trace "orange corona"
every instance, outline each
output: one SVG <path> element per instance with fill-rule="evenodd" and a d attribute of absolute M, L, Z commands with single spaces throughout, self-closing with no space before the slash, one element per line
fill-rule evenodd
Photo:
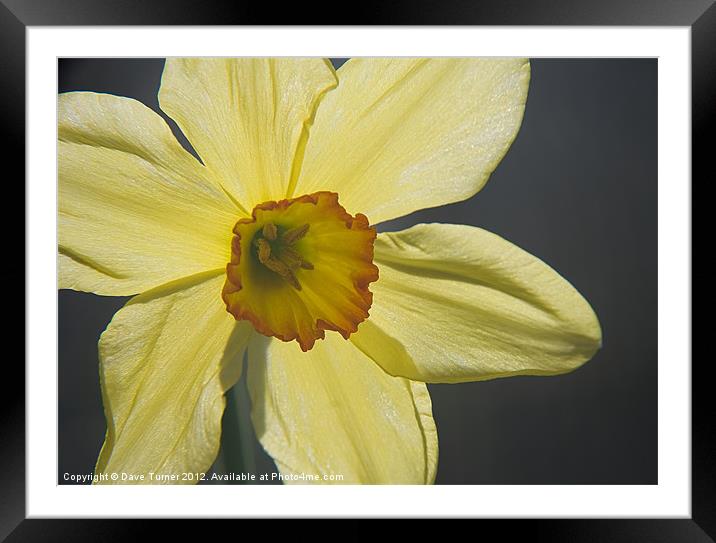
<path fill-rule="evenodd" d="M 372 263 L 376 232 L 363 214 L 350 215 L 339 203 L 337 193 L 323 191 L 286 200 L 264 202 L 255 207 L 250 218 L 241 219 L 234 225 L 230 261 L 226 269 L 226 280 L 221 294 L 227 309 L 237 320 L 249 320 L 258 332 L 286 341 L 297 340 L 303 352 L 310 350 L 317 339 L 324 339 L 326 330 L 338 331 L 346 340 L 368 316 L 372 300 L 369 284 L 378 279 L 378 268 Z"/>

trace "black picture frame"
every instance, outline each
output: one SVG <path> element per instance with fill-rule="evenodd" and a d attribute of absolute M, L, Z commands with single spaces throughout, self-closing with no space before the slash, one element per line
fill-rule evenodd
<path fill-rule="evenodd" d="M 364 2 L 357 6 L 343 5 L 342 12 L 352 14 L 349 22 L 337 16 L 326 24 L 489 25 L 662 26 L 689 26 L 692 39 L 692 177 L 706 179 L 707 158 L 711 152 L 706 131 L 713 125 L 716 90 L 716 11 L 713 0 L 565 0 L 417 1 L 398 0 L 391 2 Z M 4 148 L 6 160 L 21 164 L 18 176 L 23 175 L 22 157 L 25 138 L 25 33 L 28 26 L 65 25 L 198 25 L 315 24 L 320 22 L 307 16 L 304 4 L 277 10 L 268 5 L 224 1 L 158 0 L 118 0 L 101 2 L 85 0 L 0 0 L 0 84 L 2 125 L 7 138 Z M 702 359 L 692 364 L 692 518 L 684 520 L 668 519 L 492 521 L 491 527 L 498 527 L 502 538 L 524 533 L 537 540 L 562 541 L 704 541 L 713 541 L 716 533 L 716 429 L 713 423 L 715 401 L 707 374 L 708 361 Z M 24 373 L 14 356 L 6 359 L 7 384 L 3 389 L 0 411 L 0 455 L 2 470 L 0 498 L 0 540 L 10 541 L 125 540 L 145 531 L 146 522 L 111 520 L 25 520 L 25 414 Z M 5 249 L 24 253 L 24 238 L 15 235 Z M 5 232 L 18 232 L 17 217 L 5 216 Z M 353 520 L 352 534 L 359 536 L 371 529 Z M 192 528 L 183 525 L 183 537 L 191 537 Z M 6 183 L 20 186 L 18 181 L 7 179 Z M 16 197 L 24 199 L 24 188 Z M 331 533 L 324 529 L 316 535 Z"/>

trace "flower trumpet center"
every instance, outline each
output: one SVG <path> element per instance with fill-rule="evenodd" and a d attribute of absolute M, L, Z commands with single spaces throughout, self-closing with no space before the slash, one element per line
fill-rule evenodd
<path fill-rule="evenodd" d="M 368 316 L 373 297 L 367 286 L 378 279 L 378 269 L 373 263 L 373 249 L 376 233 L 363 214 L 350 215 L 338 202 L 338 195 L 330 192 L 319 192 L 286 200 L 265 202 L 255 207 L 250 218 L 241 219 L 234 225 L 230 260 L 222 294 L 227 310 L 238 320 L 249 320 L 258 332 L 286 341 L 297 340 L 302 350 L 306 351 L 312 348 L 316 340 L 325 338 L 325 330 L 338 331 L 346 340 Z"/>
<path fill-rule="evenodd" d="M 298 291 L 302 289 L 294 273 L 299 269 L 314 270 L 313 264 L 303 257 L 295 247 L 297 241 L 304 237 L 310 228 L 309 223 L 280 232 L 279 227 L 268 221 L 254 238 L 253 244 L 255 245 L 258 259 L 260 263 L 273 272 L 279 275 Z"/>

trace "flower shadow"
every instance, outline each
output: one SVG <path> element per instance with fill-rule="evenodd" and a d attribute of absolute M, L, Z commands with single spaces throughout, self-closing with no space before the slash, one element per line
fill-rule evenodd
<path fill-rule="evenodd" d="M 268 381 L 267 368 L 267 364 L 268 350 L 271 338 L 257 334 L 253 334 L 251 341 L 251 356 L 247 356 L 246 370 L 247 384 L 251 383 L 249 389 L 253 398 L 267 398 L 270 393 L 265 387 Z M 264 403 L 259 401 L 251 401 L 251 416 L 256 437 L 259 438 L 266 432 L 266 415 Z"/>

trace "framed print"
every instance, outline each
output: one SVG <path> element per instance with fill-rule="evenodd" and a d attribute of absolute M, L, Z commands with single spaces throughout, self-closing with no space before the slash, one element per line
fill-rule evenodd
<path fill-rule="evenodd" d="M 540 518 L 532 530 L 553 541 L 575 533 L 611 540 L 708 540 L 714 532 L 708 405 L 698 364 L 691 364 L 690 287 L 691 172 L 699 173 L 710 104 L 713 8 L 707 2 L 670 9 L 582 15 L 527 10 L 511 20 L 504 8 L 442 11 L 427 22 L 408 14 L 403 22 L 472 26 L 377 27 L 143 26 L 171 23 L 214 24 L 215 7 L 160 18 L 159 11 L 118 20 L 110 8 L 55 14 L 51 5 L 6 3 L 2 12 L 9 59 L 4 78 L 27 82 L 25 95 L 8 83 L 7 101 L 27 106 L 27 355 L 26 402 L 7 400 L 7 466 L 18 466 L 26 438 L 25 471 L 15 468 L 6 490 L 10 540 L 32 535 L 47 518 L 336 517 Z M 19 105 L 7 109 L 8 126 L 24 131 Z"/>
<path fill-rule="evenodd" d="M 139 434 L 150 433 L 157 444 L 163 431 L 182 419 L 176 415 L 167 420 L 148 405 L 145 410 L 152 412 L 157 422 L 146 421 L 137 407 L 133 412 L 142 422 L 124 422 L 123 435 L 105 436 L 105 420 L 124 419 L 118 412 L 102 410 L 102 398 L 111 406 L 113 396 L 130 389 L 140 403 L 142 397 L 164 398 L 160 405 L 170 413 L 164 388 L 148 385 L 151 375 L 136 381 L 145 385 L 145 393 L 124 382 L 122 391 L 111 388 L 112 370 L 103 364 L 97 373 L 97 342 L 104 329 L 101 341 L 108 342 L 114 328 L 121 322 L 127 297 L 98 296 L 73 290 L 87 288 L 105 292 L 106 286 L 86 284 L 69 269 L 62 271 L 67 288 L 60 290 L 58 319 L 59 445 L 58 484 L 80 484 L 91 478 L 97 483 L 111 482 L 113 475 L 119 481 L 148 483 L 166 477 L 177 482 L 199 475 L 200 484 L 242 483 L 267 484 L 285 481 L 287 477 L 319 477 L 346 484 L 365 482 L 396 484 L 425 482 L 426 473 L 436 485 L 499 484 L 657 484 L 657 471 L 656 354 L 656 230 L 657 208 L 655 186 L 657 162 L 657 59 L 533 59 L 529 61 L 506 59 L 452 59 L 430 58 L 407 60 L 362 57 L 351 60 L 332 59 L 330 68 L 337 70 L 339 85 L 350 85 L 351 69 L 376 70 L 385 75 L 391 70 L 423 70 L 425 75 L 416 74 L 401 98 L 391 97 L 391 112 L 384 111 L 370 123 L 360 122 L 368 128 L 369 140 L 357 145 L 358 128 L 349 129 L 348 147 L 322 150 L 320 157 L 339 156 L 345 161 L 354 156 L 350 171 L 369 161 L 353 147 L 359 145 L 372 157 L 377 147 L 373 142 L 384 129 L 390 134 L 380 145 L 386 155 L 409 155 L 411 148 L 426 152 L 427 144 L 412 147 L 424 118 L 430 120 L 431 128 L 424 131 L 427 138 L 439 145 L 440 123 L 455 132 L 459 129 L 441 104 L 450 103 L 461 123 L 473 104 L 481 104 L 486 101 L 462 94 L 449 99 L 451 91 L 431 72 L 430 63 L 438 64 L 437 70 L 451 71 L 459 78 L 487 78 L 491 70 L 500 70 L 497 80 L 501 89 L 514 87 L 515 100 L 523 101 L 528 88 L 529 97 L 525 106 L 514 110 L 519 119 L 519 134 L 484 188 L 473 197 L 454 204 L 416 211 L 403 218 L 380 220 L 380 207 L 369 213 L 372 203 L 350 204 L 351 192 L 345 181 L 324 181 L 320 187 L 335 190 L 338 205 L 357 206 L 376 219 L 375 259 L 381 271 L 375 285 L 368 286 L 373 297 L 367 324 L 360 323 L 348 338 L 361 352 L 332 352 L 332 358 L 370 367 L 377 363 L 391 375 L 407 371 L 394 353 L 384 355 L 386 337 L 370 327 L 380 324 L 385 330 L 393 320 L 404 318 L 403 326 L 419 329 L 421 311 L 414 306 L 430 307 L 430 329 L 446 321 L 445 311 L 459 312 L 460 304 L 473 304 L 463 317 L 438 333 L 423 329 L 420 335 L 430 337 L 430 344 L 440 345 L 442 338 L 458 344 L 440 347 L 421 357 L 424 361 L 448 358 L 447 362 L 411 373 L 416 383 L 427 380 L 436 430 L 428 442 L 439 449 L 439 459 L 434 458 L 426 471 L 422 454 L 418 455 L 419 473 L 410 473 L 396 466 L 386 471 L 367 469 L 334 459 L 329 469 L 326 462 L 307 463 L 300 450 L 317 448 L 327 455 L 349 435 L 344 421 L 330 419 L 328 411 L 342 412 L 360 428 L 367 413 L 358 407 L 356 398 L 382 386 L 375 375 L 369 374 L 363 377 L 373 384 L 361 393 L 354 389 L 357 384 L 343 382 L 338 375 L 330 387 L 333 391 L 346 387 L 343 396 L 352 408 L 335 399 L 333 407 L 324 406 L 297 420 L 289 413 L 274 412 L 272 404 L 266 405 L 267 412 L 259 415 L 258 407 L 269 397 L 287 394 L 272 389 L 282 386 L 269 373 L 260 380 L 254 372 L 266 365 L 257 345 L 244 347 L 235 360 L 243 376 L 230 390 L 223 414 L 219 452 L 204 461 L 192 456 L 181 460 L 194 467 L 188 471 L 159 465 L 150 457 L 137 464 L 131 459 L 144 455 L 132 448 L 123 459 L 120 454 L 134 423 Z M 178 138 L 185 138 L 187 147 L 204 157 L 204 162 L 218 159 L 193 128 L 193 121 L 171 105 L 172 76 L 177 71 L 198 81 L 217 68 L 252 72 L 259 78 L 271 70 L 292 70 L 298 75 L 316 67 L 325 69 L 322 59 L 184 59 L 173 57 L 168 59 L 60 59 L 58 66 L 59 97 L 61 101 L 60 122 L 68 135 L 61 135 L 61 147 L 68 155 L 62 162 L 68 184 L 60 183 L 60 214 L 67 231 L 59 231 L 62 257 L 79 263 L 79 251 L 92 251 L 84 244 L 98 238 L 106 240 L 111 233 L 94 233 L 85 241 L 72 239 L 89 228 L 83 224 L 74 235 L 74 218 L 92 214 L 81 202 L 93 192 L 95 177 L 114 167 L 92 163 L 92 179 L 86 180 L 74 172 L 74 160 L 84 161 L 92 155 L 71 131 L 76 130 L 73 121 L 99 97 L 112 100 L 118 95 L 151 106 L 161 116 L 163 108 L 180 117 L 183 132 L 176 132 Z M 484 236 L 483 245 L 491 241 L 501 245 L 496 250 L 501 260 L 517 249 L 511 248 L 520 232 L 528 230 L 533 236 L 523 238 L 521 245 L 541 254 L 556 268 L 573 264 L 573 268 L 545 272 L 559 291 L 545 290 L 546 285 L 536 277 L 525 278 L 522 286 L 544 298 L 529 305 L 534 308 L 553 307 L 557 315 L 545 329 L 529 318 L 522 326 L 551 336 L 550 326 L 570 332 L 577 340 L 551 338 L 551 342 L 564 342 L 570 346 L 533 355 L 541 365 L 533 366 L 516 352 L 545 348 L 531 331 L 525 336 L 521 329 L 505 321 L 488 335 L 481 335 L 479 330 L 488 329 L 506 313 L 500 308 L 506 299 L 521 299 L 519 293 L 494 284 L 486 291 L 480 286 L 466 287 L 464 278 L 453 270 L 436 270 L 436 277 L 419 272 L 424 290 L 438 278 L 449 281 L 451 291 L 463 289 L 459 297 L 441 289 L 434 299 L 417 297 L 414 289 L 396 295 L 391 304 L 401 308 L 401 300 L 410 300 L 404 309 L 407 316 L 381 308 L 381 300 L 391 299 L 388 292 L 380 294 L 380 284 L 389 285 L 393 273 L 407 273 L 407 269 L 391 261 L 380 262 L 384 239 L 441 228 L 443 242 L 462 247 L 466 259 L 471 252 L 480 255 L 479 249 L 465 247 L 462 241 Z M 306 380 L 287 387 L 307 388 L 306 395 L 315 399 L 324 394 L 322 385 L 307 377 L 307 364 L 319 366 L 321 361 L 310 362 L 334 340 L 327 330 L 325 339 L 298 334 L 299 350 L 277 353 L 269 338 L 265 348 L 278 361 L 294 356 Z M 266 288 L 292 288 L 280 296 L 287 311 L 293 299 L 297 303 L 321 268 L 316 262 L 322 253 L 330 253 L 328 246 L 308 257 L 306 246 L 302 258 L 314 258 L 306 271 L 296 265 L 289 278 L 275 285 L 269 283 Z M 644 346 L 631 354 L 631 374 L 625 375 L 621 360 L 625 355 L 606 343 L 599 349 L 601 330 L 629 330 L 629 344 Z M 441 93 L 431 100 L 423 113 L 400 109 L 399 103 L 412 104 L 414 93 L 434 86 Z M 321 126 L 330 126 L 331 141 L 338 142 L 337 122 L 318 112 L 310 129 L 309 146 L 320 140 Z M 237 314 L 253 306 L 247 301 L 235 306 L 228 289 L 233 283 L 224 283 L 222 299 L 216 298 L 218 317 L 225 321 L 226 307 Z M 258 306 L 254 314 L 249 314 L 251 326 L 267 331 L 268 338 L 291 337 L 290 329 L 273 330 Z M 469 361 L 461 362 L 451 351 L 462 352 L 470 361 L 492 356 L 496 350 L 513 364 L 499 369 Z M 391 128 L 396 117 L 421 119 L 401 133 L 409 135 L 410 146 L 397 150 L 400 134 Z M 242 228 L 255 228 L 252 222 L 235 222 L 240 210 L 231 210 L 228 221 L 241 238 L 267 239 L 262 233 L 247 234 Z M 380 179 L 375 192 L 388 190 L 389 172 L 363 174 L 350 184 L 365 186 L 373 179 Z M 389 452 L 378 443 L 371 443 L 372 434 L 364 428 L 359 439 L 363 458 L 371 457 L 370 450 Z M 292 248 L 284 255 L 276 233 L 272 245 L 264 244 L 279 261 L 299 260 Z M 391 329 L 390 337 L 399 338 L 407 350 L 411 343 L 427 348 L 418 336 L 403 336 L 398 329 Z M 490 153 L 483 140 L 487 125 L 468 129 L 476 145 L 481 145 L 484 154 Z M 611 298 L 639 301 L 636 307 L 621 301 L 618 317 L 609 315 Z M 273 439 L 303 444 L 291 452 L 278 448 Z M 272 426 L 272 416 L 279 416 L 290 428 L 280 431 Z M 410 465 L 409 458 L 390 450 L 400 467 Z M 108 466 L 93 471 L 100 448 Z M 263 195 L 241 194 L 236 200 L 263 200 L 269 197 Z M 520 253 L 524 266 L 538 265 L 523 249 Z M 232 328 L 248 324 L 246 316 L 237 320 L 226 317 Z M 548 218 L 561 213 L 573 219 L 565 229 L 565 217 L 551 223 Z M 477 256 L 473 256 L 476 276 L 489 276 L 485 269 L 481 271 Z M 91 206 L 99 208 L 110 199 L 99 194 Z M 249 143 L 234 142 L 224 152 L 230 154 Z M 261 221 L 268 204 L 260 201 L 256 221 Z M 581 259 L 573 258 L 576 247 L 601 247 L 581 252 Z M 226 242 L 219 245 L 217 266 L 223 262 Z M 302 187 L 299 179 L 293 195 L 315 192 Z M 309 147 L 301 169 L 308 172 L 307 161 L 314 160 Z M 287 200 L 289 210 L 302 204 L 295 196 Z M 614 191 L 619 193 L 622 207 L 608 200 Z M 389 426 L 381 431 L 390 433 L 386 440 L 400 440 Z M 511 330 L 508 338 L 496 339 L 497 330 Z M 300 402 L 290 410 L 317 409 Z M 500 233 L 501 239 L 481 228 L 488 225 Z M 402 424 L 409 424 L 413 410 L 401 416 Z M 321 435 L 325 426 L 332 428 L 325 444 Z M 570 280 L 574 288 L 558 281 L 557 273 Z M 410 195 L 397 193 L 395 198 L 407 204 Z M 108 209 L 101 213 L 101 222 L 110 224 Z M 118 239 L 110 252 L 117 253 L 124 239 Z M 223 282 L 225 264 L 220 266 L 217 282 Z M 513 320 L 520 312 L 520 305 L 509 310 Z M 389 458 L 374 458 L 375 463 L 390 465 Z M 282 223 L 281 212 L 272 212 L 274 222 Z M 265 142 L 257 153 L 269 154 L 269 145 Z M 142 328 L 153 328 L 153 318 L 142 322 Z M 339 373 L 350 374 L 350 366 L 339 365 Z M 557 225 L 568 237 L 560 238 L 553 229 Z M 360 93 L 375 98 L 382 92 L 376 81 L 376 94 Z M 160 239 L 166 234 L 162 229 L 150 235 Z M 416 269 L 400 280 L 405 282 L 418 273 Z M 546 174 L 535 175 L 534 168 L 539 164 Z M 319 295 L 329 287 L 314 288 L 310 291 Z M 417 182 L 407 192 L 421 193 Z M 174 443 L 176 431 L 168 431 L 169 442 Z M 205 103 L 207 99 L 202 89 L 197 102 Z M 193 226 L 182 233 L 182 239 L 190 237 Z M 293 469 L 276 469 L 287 462 L 292 463 Z M 257 270 L 276 264 L 258 262 Z M 205 109 L 191 114 L 197 117 L 206 117 Z M 456 163 L 460 168 L 461 161 L 450 158 L 445 166 Z M 376 431 L 380 424 L 374 420 L 368 426 Z M 325 174 L 306 174 L 306 178 L 325 177 Z M 628 340 L 619 338 L 610 340 L 617 345 Z M 481 157 L 480 153 L 467 152 L 467 157 Z M 586 264 L 587 253 L 593 256 L 594 262 Z M 606 404 L 597 399 L 605 396 L 612 400 Z M 444 253 L 442 258 L 451 260 L 457 257 Z M 253 251 L 244 247 L 241 258 Z M 614 190 L 604 190 L 608 179 Z M 253 416 L 248 417 L 249 405 L 254 406 Z M 596 270 L 593 279 L 584 270 Z M 506 349 L 502 345 L 508 341 L 515 347 Z M 442 128 L 443 137 L 449 142 L 448 132 Z M 458 100 L 465 104 L 462 109 L 455 107 Z M 530 164 L 529 168 L 518 170 L 520 164 Z M 172 386 L 169 395 L 180 396 Z M 500 145 L 498 136 L 489 145 Z M 500 122 L 512 123 L 500 114 Z M 324 378 L 331 373 L 329 368 L 324 368 Z M 139 439 L 136 446 L 144 448 L 143 440 Z M 594 216 L 586 218 L 587 210 L 593 211 Z M 602 257 L 609 253 L 608 266 Z M 251 287 L 246 286 L 243 290 L 248 296 Z M 245 79 L 238 77 L 237 84 L 242 85 Z M 513 132 L 507 127 L 506 132 L 511 139 Z M 283 196 L 284 187 L 275 190 Z M 278 273 L 270 270 L 269 279 Z M 527 378 L 532 373 L 542 378 Z M 204 125 L 202 134 L 211 130 Z M 98 230 L 102 226 L 96 225 L 89 230 Z M 631 237 L 642 240 L 636 245 Z M 421 245 L 426 252 L 435 250 Z M 214 83 L 221 88 L 220 77 Z M 244 188 L 226 188 L 239 192 Z M 567 371 L 583 366 L 578 372 Z M 344 171 L 340 179 L 350 176 Z M 611 274 L 620 278 L 606 279 Z M 268 180 L 258 186 L 272 184 Z M 455 239 L 451 231 L 460 233 Z M 321 420 L 317 428 L 313 420 Z M 501 379 L 492 379 L 499 372 Z M 155 247 L 150 254 L 161 251 Z M 490 315 L 483 320 L 479 314 Z M 305 236 L 310 241 L 310 229 Z M 180 111 L 188 110 L 185 103 Z M 322 280 L 330 283 L 330 276 Z M 591 300 L 596 295 L 601 301 Z M 520 378 L 508 380 L 511 375 Z"/>

